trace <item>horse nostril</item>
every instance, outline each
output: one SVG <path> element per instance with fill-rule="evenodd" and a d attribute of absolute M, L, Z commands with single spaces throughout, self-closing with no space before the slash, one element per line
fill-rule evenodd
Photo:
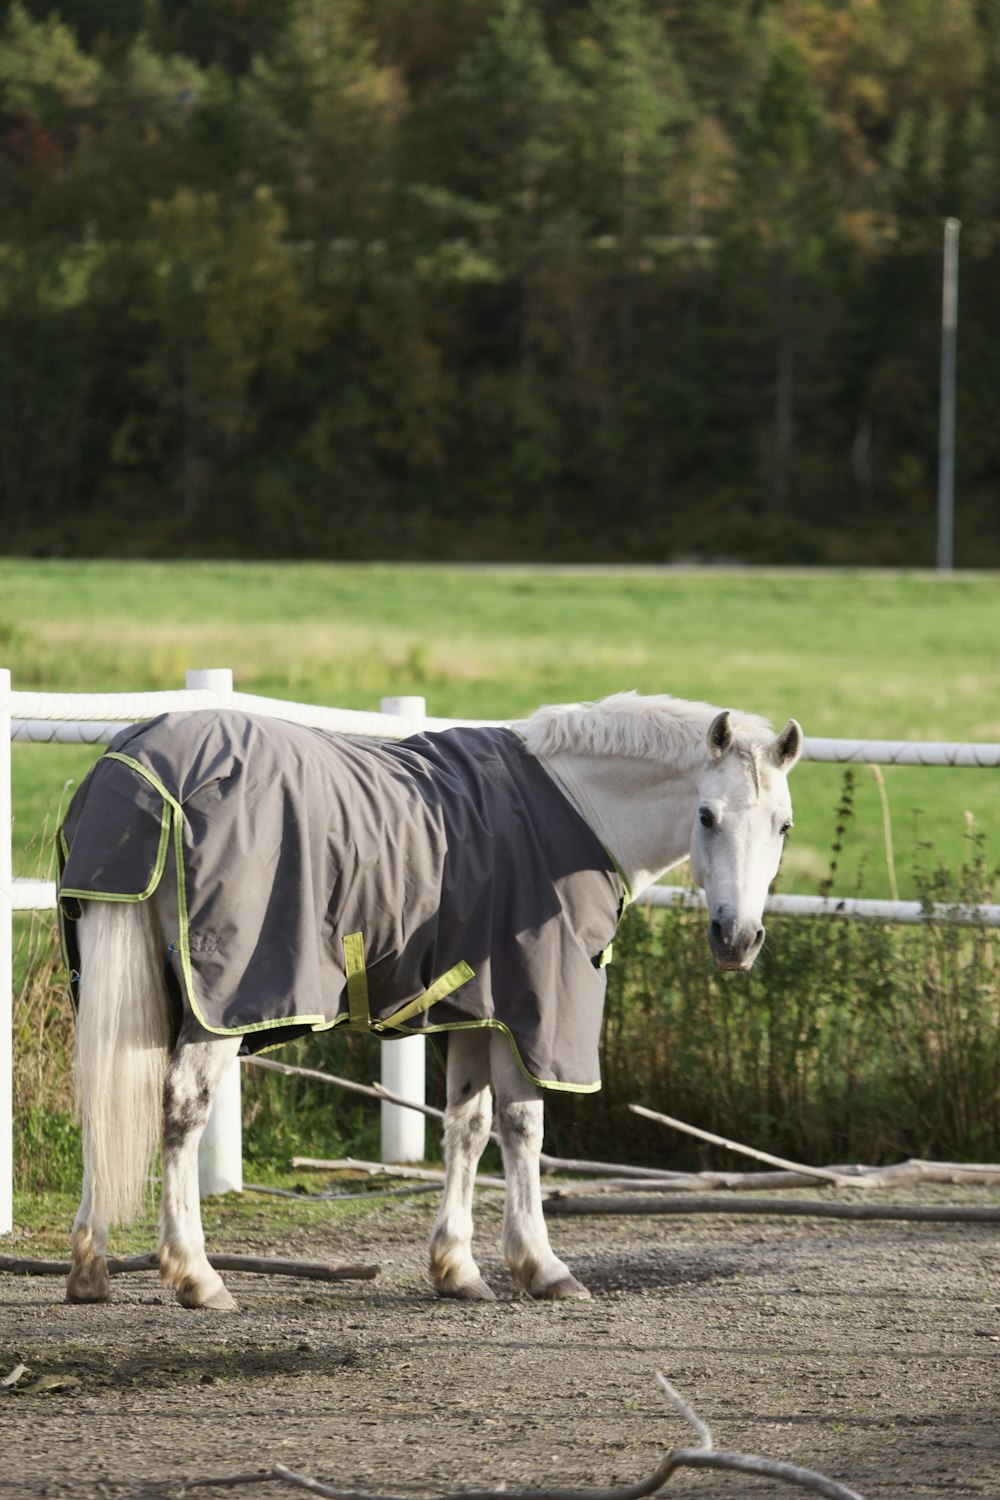
<path fill-rule="evenodd" d="M 749 967 L 762 947 L 766 935 L 764 925 L 753 923 L 741 924 L 733 919 L 727 911 L 723 910 L 710 920 L 708 928 L 709 943 L 718 961 L 731 960 L 731 967 Z"/>

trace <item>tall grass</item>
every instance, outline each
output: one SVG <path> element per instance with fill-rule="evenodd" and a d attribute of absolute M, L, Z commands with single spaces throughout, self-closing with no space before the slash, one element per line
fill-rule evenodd
<path fill-rule="evenodd" d="M 898 926 L 841 919 L 772 918 L 765 953 L 748 976 L 721 975 L 710 965 L 702 915 L 684 912 L 654 913 L 637 909 L 627 913 L 615 945 L 603 1041 L 604 1091 L 593 1101 L 557 1100 L 549 1113 L 549 1137 L 556 1151 L 565 1147 L 654 1164 L 720 1164 L 720 1152 L 654 1129 L 627 1111 L 628 1102 L 642 1103 L 728 1137 L 811 1162 L 884 1161 L 912 1155 L 941 1159 L 996 1160 L 1000 1151 L 1000 1004 L 996 932 L 979 925 Z M 958 873 L 928 862 L 913 875 L 923 901 L 974 907 L 996 901 L 997 876 L 974 833 Z M 852 813 L 853 773 L 847 773 L 827 890 Z"/>
<path fill-rule="evenodd" d="M 20 1192 L 79 1187 L 81 1175 L 79 1131 L 73 1118 L 72 1077 L 73 1016 L 62 961 L 52 922 L 40 913 L 17 923 L 15 955 L 16 988 L 13 1006 L 13 1075 L 15 1188 Z"/>

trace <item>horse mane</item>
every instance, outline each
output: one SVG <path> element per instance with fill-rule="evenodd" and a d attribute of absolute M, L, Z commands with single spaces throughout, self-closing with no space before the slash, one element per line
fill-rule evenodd
<path fill-rule="evenodd" d="M 705 737 L 709 726 L 721 709 L 702 702 L 685 700 L 668 695 L 643 695 L 624 691 L 593 703 L 542 706 L 518 727 L 531 754 L 546 756 L 565 751 L 587 755 L 618 755 L 632 758 L 665 761 L 695 760 L 703 754 Z M 732 710 L 733 731 L 751 753 L 772 731 L 769 722 L 759 716 Z"/>

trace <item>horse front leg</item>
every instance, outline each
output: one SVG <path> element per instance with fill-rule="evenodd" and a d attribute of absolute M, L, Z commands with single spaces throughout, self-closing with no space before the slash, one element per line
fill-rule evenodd
<path fill-rule="evenodd" d="M 447 1066 L 447 1099 L 444 1130 L 445 1176 L 442 1197 L 430 1244 L 430 1267 L 432 1279 L 439 1294 L 469 1300 L 494 1300 L 494 1294 L 483 1279 L 472 1253 L 474 1185 L 478 1163 L 489 1137 L 492 1112 L 490 1086 L 490 1037 L 486 1029 L 455 1030 L 449 1034 Z"/>
<path fill-rule="evenodd" d="M 198 1171 L 198 1146 L 210 1113 L 217 1082 L 238 1052 L 241 1038 L 209 1036 L 190 1017 L 184 1026 L 165 1078 L 159 1261 L 162 1281 L 174 1289 L 178 1301 L 185 1307 L 235 1310 L 235 1301 L 207 1259 L 200 1210 Z"/>
<path fill-rule="evenodd" d="M 506 1179 L 502 1247 L 511 1274 L 534 1298 L 586 1300 L 590 1294 L 551 1249 L 542 1207 L 539 1162 L 543 1137 L 543 1103 L 540 1089 L 522 1074 L 508 1039 L 501 1034 L 493 1035 L 491 1049 L 492 1078 L 497 1100 L 497 1118 Z"/>

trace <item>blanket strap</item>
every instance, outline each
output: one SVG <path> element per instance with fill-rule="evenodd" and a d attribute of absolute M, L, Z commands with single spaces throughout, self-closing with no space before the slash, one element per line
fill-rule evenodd
<path fill-rule="evenodd" d="M 438 979 L 421 995 L 406 1004 L 383 1023 L 373 1023 L 376 1030 L 382 1025 L 393 1027 L 402 1025 L 452 993 L 462 985 L 474 977 L 474 971 L 465 961 L 460 961 Z"/>
<path fill-rule="evenodd" d="M 370 1024 L 369 1000 L 364 953 L 363 934 L 359 932 L 342 936 L 349 1014 L 349 1026 L 367 1031 Z"/>
<path fill-rule="evenodd" d="M 370 1030 L 377 1032 L 396 1029 L 449 995 L 474 976 L 474 971 L 465 961 L 460 961 L 431 984 L 429 988 L 384 1021 L 371 1019 L 364 951 L 363 932 L 343 936 L 349 1019 L 348 1024 L 351 1029 Z"/>

